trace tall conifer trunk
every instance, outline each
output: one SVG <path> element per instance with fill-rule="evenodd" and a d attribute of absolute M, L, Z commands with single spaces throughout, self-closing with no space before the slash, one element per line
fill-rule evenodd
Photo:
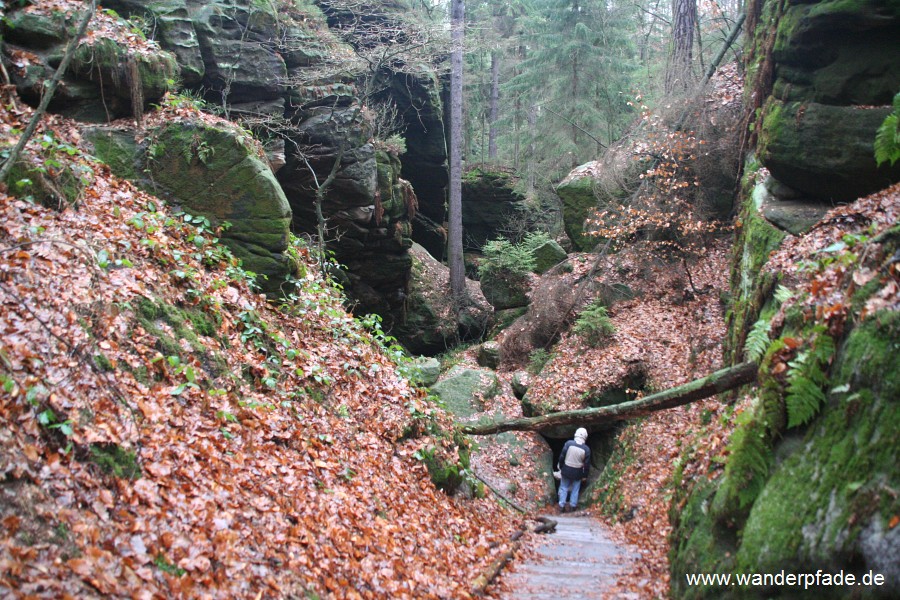
<path fill-rule="evenodd" d="M 497 156 L 497 123 L 499 107 L 499 82 L 500 60 L 500 52 L 494 49 L 491 53 L 491 89 L 489 111 L 489 129 L 488 158 L 492 161 L 496 160 Z"/>
<path fill-rule="evenodd" d="M 697 0 L 675 0 L 673 7 L 672 41 L 673 45 L 670 64 L 666 74 L 666 91 L 671 92 L 677 89 L 685 90 L 690 86 L 694 35 L 697 19 Z"/>
<path fill-rule="evenodd" d="M 450 180 L 448 215 L 448 254 L 451 295 L 458 304 L 462 300 L 465 292 L 465 278 L 462 239 L 461 180 L 462 109 L 463 47 L 464 40 L 465 12 L 464 0 L 451 0 L 451 71 L 450 94 Z"/>

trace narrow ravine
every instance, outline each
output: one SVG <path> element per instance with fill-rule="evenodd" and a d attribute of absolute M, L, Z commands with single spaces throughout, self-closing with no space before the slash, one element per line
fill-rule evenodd
<path fill-rule="evenodd" d="M 554 532 L 538 538 L 536 547 L 522 560 L 518 560 L 512 568 L 504 573 L 501 579 L 504 591 L 501 597 L 508 600 L 555 598 L 560 599 L 602 599 L 616 581 L 619 573 L 626 569 L 635 556 L 629 549 L 614 542 L 604 525 L 583 511 L 570 514 L 550 515 L 558 523 Z M 617 598 L 638 598 L 637 594 L 633 595 L 617 593 Z"/>

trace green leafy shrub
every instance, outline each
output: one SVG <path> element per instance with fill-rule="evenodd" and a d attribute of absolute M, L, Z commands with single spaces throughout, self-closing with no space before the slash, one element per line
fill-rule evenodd
<path fill-rule="evenodd" d="M 573 332 L 584 339 L 590 346 L 595 347 L 607 339 L 615 332 L 615 328 L 608 314 L 606 307 L 599 300 L 595 300 L 594 302 L 581 312 L 573 328 Z"/>

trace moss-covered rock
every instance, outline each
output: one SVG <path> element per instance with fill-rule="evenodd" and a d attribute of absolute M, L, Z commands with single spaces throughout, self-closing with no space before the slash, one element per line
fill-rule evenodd
<path fill-rule="evenodd" d="M 489 240 L 497 238 L 508 224 L 520 211 L 524 210 L 524 197 L 516 190 L 517 178 L 510 172 L 477 168 L 468 171 L 462 181 L 462 213 L 463 227 L 467 241 L 474 248 L 479 249 Z"/>
<path fill-rule="evenodd" d="M 900 474 L 896 459 L 896 433 L 900 428 L 900 379 L 884 375 L 900 373 L 900 313 L 883 311 L 869 318 L 852 332 L 839 351 L 829 385 L 831 392 L 822 417 L 808 431 L 801 444 L 789 451 L 776 467 L 749 514 L 737 558 L 738 569 L 764 571 L 774 568 L 842 568 L 855 573 L 871 569 L 886 576 L 888 589 L 868 590 L 869 594 L 900 591 L 900 531 L 889 526 L 889 521 L 900 512 L 900 499 L 892 491 L 900 487 Z"/>
<path fill-rule="evenodd" d="M 501 348 L 499 343 L 494 341 L 488 341 L 479 346 L 477 354 L 477 361 L 480 366 L 494 370 L 498 369 L 501 362 Z"/>
<path fill-rule="evenodd" d="M 598 200 L 594 193 L 594 182 L 592 176 L 585 174 L 579 174 L 576 170 L 557 186 L 556 192 L 562 201 L 562 208 L 565 231 L 576 249 L 584 251 L 590 250 L 596 243 L 596 239 L 586 235 L 584 222 L 597 208 Z"/>
<path fill-rule="evenodd" d="M 500 310 L 512 309 L 527 306 L 529 302 L 528 293 L 530 286 L 527 274 L 514 273 L 504 269 L 482 273 L 480 285 L 485 298 L 495 309 Z"/>
<path fill-rule="evenodd" d="M 818 2 L 789 2 L 778 24 L 772 55 L 778 66 L 772 95 L 786 101 L 808 101 L 837 105 L 889 105 L 900 79 L 900 65 L 894 58 L 900 33 L 900 7 L 896 3 L 877 0 L 826 0 Z"/>
<path fill-rule="evenodd" d="M 471 302 L 457 310 L 447 292 L 449 284 L 448 268 L 436 260 L 424 248 L 414 243 L 408 254 L 412 261 L 407 294 L 404 299 L 403 312 L 395 320 L 391 333 L 409 350 L 415 354 L 435 355 L 463 340 L 480 338 L 487 330 L 491 309 L 479 290 L 476 282 L 466 280 L 467 294 Z"/>
<path fill-rule="evenodd" d="M 563 248 L 554 240 L 550 240 L 538 246 L 531 251 L 535 261 L 534 273 L 542 274 L 566 259 L 567 254 Z"/>
<path fill-rule="evenodd" d="M 153 103 L 157 103 L 174 84 L 179 71 L 175 55 L 151 45 L 138 49 L 119 41 L 120 36 L 95 35 L 79 43 L 48 109 L 82 121 L 103 122 L 122 117 L 139 117 Z M 69 14 L 55 10 L 24 11 L 19 7 L 11 7 L 4 17 L 4 35 L 29 56 L 24 68 L 9 69 L 12 81 L 23 99 L 35 105 L 41 101 L 45 84 L 55 75 L 70 37 L 74 36 L 83 13 L 73 12 Z M 131 26 L 120 20 L 121 34 Z"/>
<path fill-rule="evenodd" d="M 453 367 L 446 377 L 431 387 L 431 392 L 438 397 L 454 415 L 461 417 L 468 417 L 484 409 L 483 400 L 491 398 L 499 393 L 500 385 L 496 374 L 489 370 Z"/>
<path fill-rule="evenodd" d="M 95 82 L 100 86 L 102 99 L 110 113 L 116 116 L 127 115 L 136 116 L 152 104 L 158 103 L 162 97 L 174 84 L 178 71 L 175 55 L 161 49 L 153 53 L 135 52 L 125 44 L 104 37 L 91 44 L 82 44 L 77 48 L 72 60 L 72 69 L 75 74 Z"/>
<path fill-rule="evenodd" d="M 731 296 L 726 319 L 728 330 L 726 350 L 732 361 L 740 360 L 746 335 L 752 325 L 758 318 L 765 304 L 769 301 L 775 282 L 773 275 L 762 270 L 772 251 L 778 248 L 786 234 L 772 225 L 760 213 L 764 197 L 767 193 L 763 184 L 752 185 L 756 163 L 751 158 L 747 164 L 744 186 L 748 193 L 739 217 L 740 228 L 736 237 L 732 257 L 730 282 Z"/>
<path fill-rule="evenodd" d="M 188 87 L 200 84 L 205 73 L 204 61 L 186 0 L 106 0 L 102 3 L 105 8 L 114 10 L 124 17 L 140 19 L 151 22 L 155 38 L 161 46 L 175 55 L 180 69 L 181 82 Z"/>
<path fill-rule="evenodd" d="M 886 164 L 879 168 L 875 162 L 873 146 L 876 130 L 890 112 L 890 107 L 868 108 L 834 106 L 808 102 L 785 102 L 771 98 L 765 107 L 759 133 L 758 157 L 775 178 L 794 189 L 813 197 L 834 201 L 851 200 L 884 188 L 900 178 L 900 164 L 892 169 Z"/>
<path fill-rule="evenodd" d="M 101 126 L 83 127 L 82 135 L 92 148 L 92 154 L 102 162 L 109 166 L 113 173 L 121 178 L 133 181 L 138 181 L 143 178 L 142 167 L 143 152 L 135 138 L 136 132 L 133 128 L 125 128 Z"/>
<path fill-rule="evenodd" d="M 198 121 L 173 121 L 150 133 L 146 164 L 155 188 L 165 197 L 183 207 L 188 213 L 207 217 L 218 224 L 227 221 L 232 225 L 221 237 L 236 256 L 244 262 L 244 267 L 262 276 L 261 283 L 264 289 L 276 291 L 292 267 L 284 252 L 287 247 L 291 213 L 287 200 L 266 162 L 251 140 L 235 128 L 224 125 L 214 126 Z"/>

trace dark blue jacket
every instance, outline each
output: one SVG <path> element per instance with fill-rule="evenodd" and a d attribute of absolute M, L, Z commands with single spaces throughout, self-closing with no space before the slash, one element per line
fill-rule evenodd
<path fill-rule="evenodd" d="M 562 450 L 557 464 L 562 476 L 570 480 L 586 478 L 589 471 L 591 451 L 587 445 L 578 443 L 574 440 L 569 440 L 565 444 Z"/>

